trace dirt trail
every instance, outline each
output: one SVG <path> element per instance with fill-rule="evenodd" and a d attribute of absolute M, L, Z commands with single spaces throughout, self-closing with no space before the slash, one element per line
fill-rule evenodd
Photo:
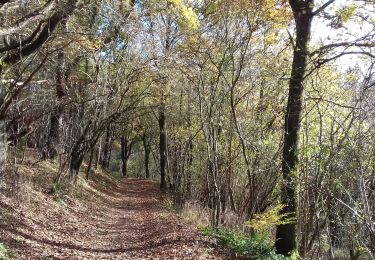
<path fill-rule="evenodd" d="M 7 200 L 2 197 L 0 208 L 7 208 L 0 217 L 0 240 L 10 247 L 15 259 L 223 259 L 212 250 L 204 240 L 195 227 L 186 223 L 173 213 L 169 212 L 162 207 L 162 195 L 159 191 L 156 183 L 147 180 L 129 179 L 124 179 L 114 182 L 99 176 L 95 183 L 95 187 L 91 187 L 84 191 L 87 196 L 96 197 L 92 200 L 84 202 L 77 202 L 66 197 L 63 205 L 56 206 L 56 201 L 51 198 L 43 198 L 43 201 L 32 202 L 36 205 L 32 214 L 21 207 L 13 208 L 7 204 Z"/>

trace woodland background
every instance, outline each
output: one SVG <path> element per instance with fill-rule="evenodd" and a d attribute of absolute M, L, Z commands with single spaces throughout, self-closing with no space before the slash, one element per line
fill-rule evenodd
<path fill-rule="evenodd" d="M 50 159 L 59 166 L 50 187 L 63 183 L 75 186 L 80 170 L 84 169 L 88 180 L 98 167 L 118 176 L 147 178 L 160 180 L 160 188 L 173 194 L 174 207 L 179 210 L 205 211 L 209 216 L 209 224 L 218 227 L 244 230 L 248 233 L 265 233 L 276 242 L 276 251 L 285 255 L 297 254 L 302 258 L 329 258 L 372 259 L 375 251 L 375 92 L 374 65 L 375 29 L 374 2 L 369 0 L 348 1 L 214 0 L 187 1 L 179 0 L 102 0 L 22 1 L 0 0 L 0 164 L 3 176 L 33 154 L 34 164 Z"/>

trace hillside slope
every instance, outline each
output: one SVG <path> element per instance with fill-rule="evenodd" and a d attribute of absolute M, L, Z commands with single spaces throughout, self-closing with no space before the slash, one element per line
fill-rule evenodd
<path fill-rule="evenodd" d="M 53 195 L 49 193 L 54 167 L 53 163 L 44 162 L 34 166 L 30 164 L 21 166 L 17 174 L 11 171 L 2 176 L 0 195 L 0 241 L 9 248 L 14 259 L 222 259 L 219 255 L 215 254 L 198 232 L 196 228 L 184 222 L 176 215 L 162 208 L 163 196 L 159 191 L 156 183 L 148 180 L 128 179 L 117 180 L 102 173 L 95 174 L 93 180 L 88 182 L 80 179 L 78 185 L 68 193 L 59 192 Z"/>

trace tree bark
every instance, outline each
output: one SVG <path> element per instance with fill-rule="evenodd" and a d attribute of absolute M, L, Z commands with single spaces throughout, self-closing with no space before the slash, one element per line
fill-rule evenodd
<path fill-rule="evenodd" d="M 103 149 L 101 153 L 100 158 L 99 164 L 104 168 L 108 168 L 109 166 L 110 155 L 111 149 L 111 135 L 110 126 L 108 126 L 106 132 L 105 140 L 103 145 Z"/>
<path fill-rule="evenodd" d="M 191 90 L 189 90 L 188 95 L 188 107 L 187 120 L 190 133 L 189 135 L 188 148 L 187 162 L 186 191 L 186 197 L 190 199 L 192 192 L 192 178 L 193 152 L 194 147 L 193 140 L 193 135 L 191 115 L 192 115 L 192 105 L 191 107 L 192 101 L 191 94 Z"/>
<path fill-rule="evenodd" d="M 300 121 L 302 109 L 303 82 L 307 64 L 307 48 L 309 40 L 313 15 L 312 11 L 314 0 L 303 1 L 295 0 L 290 0 L 289 2 L 292 9 L 296 26 L 296 39 L 294 49 L 291 76 L 289 84 L 289 90 L 287 108 L 285 116 L 284 131 L 284 142 L 282 158 L 282 164 L 283 184 L 281 190 L 281 203 L 286 206 L 279 212 L 285 214 L 289 217 L 296 217 L 296 197 L 295 193 L 297 184 L 296 181 L 295 172 L 298 160 L 297 150 L 298 138 L 298 132 L 300 128 Z M 284 224 L 277 226 L 275 247 L 278 253 L 285 255 L 290 255 L 296 248 L 296 225 L 294 221 L 293 223 Z"/>
<path fill-rule="evenodd" d="M 145 176 L 146 178 L 150 178 L 149 161 L 151 150 L 151 141 L 149 137 L 148 137 L 146 133 L 143 134 L 142 142 L 143 140 L 144 152 L 145 157 L 144 160 L 145 172 Z"/>
<path fill-rule="evenodd" d="M 70 180 L 73 185 L 77 183 L 77 182 L 79 171 L 83 161 L 84 153 L 73 153 L 71 158 L 69 170 L 70 170 Z M 75 157 L 72 156 L 76 155 L 75 156 Z"/>
<path fill-rule="evenodd" d="M 128 145 L 128 140 L 126 136 L 122 136 L 121 139 L 121 150 L 122 168 L 122 177 L 126 177 L 127 175 L 127 163 Z"/>
<path fill-rule="evenodd" d="M 65 2 L 63 1 L 58 5 L 51 9 L 54 10 L 46 20 L 45 18 L 45 23 L 43 27 L 37 26 L 35 30 L 27 40 L 25 45 L 15 46 L 15 50 L 8 52 L 6 56 L 2 60 L 2 64 L 0 64 L 0 74 L 1 76 L 4 66 L 14 64 L 19 61 L 23 58 L 35 52 L 48 40 L 50 36 L 53 32 L 58 24 L 61 20 L 66 18 L 73 12 L 76 7 L 77 1 L 75 0 L 69 0 Z M 20 42 L 24 43 L 23 41 Z"/>
<path fill-rule="evenodd" d="M 0 120 L 0 173 L 4 170 L 4 166 L 6 161 L 7 155 L 7 141 L 5 127 L 5 121 Z"/>
<path fill-rule="evenodd" d="M 122 177 L 126 177 L 127 175 L 127 170 L 128 160 L 130 156 L 132 143 L 129 144 L 129 140 L 128 140 L 127 136 L 122 136 L 121 139 L 121 150 L 122 170 Z"/>
<path fill-rule="evenodd" d="M 88 164 L 86 172 L 86 180 L 89 180 L 90 176 L 90 174 L 92 167 L 93 160 L 94 154 L 95 149 L 93 147 L 90 152 L 90 155 Z"/>
<path fill-rule="evenodd" d="M 70 161 L 69 166 L 70 176 L 70 180 L 73 185 L 76 184 L 80 168 L 82 164 L 87 148 L 83 143 L 89 127 L 87 127 L 81 137 L 77 141 L 72 150 L 70 154 Z"/>
<path fill-rule="evenodd" d="M 167 187 L 166 178 L 166 169 L 167 143 L 166 128 L 165 107 L 165 103 L 163 99 L 162 101 L 159 108 L 159 119 L 158 117 L 159 125 L 159 129 L 160 139 L 159 143 L 160 163 L 160 178 L 161 176 L 160 183 L 160 189 L 164 191 L 165 191 Z"/>
<path fill-rule="evenodd" d="M 192 174 L 193 156 L 193 149 L 194 147 L 192 138 L 194 137 L 190 136 L 189 139 L 188 146 L 188 150 L 187 167 L 188 167 L 187 172 L 186 191 L 187 194 L 185 195 L 189 198 L 190 198 L 192 191 Z"/>
<path fill-rule="evenodd" d="M 49 134 L 47 138 L 46 151 L 43 157 L 50 159 L 54 158 L 58 152 L 56 148 L 59 142 L 59 131 L 60 119 L 63 112 L 63 107 L 58 104 L 56 109 L 51 113 L 50 120 L 50 125 Z M 56 80 L 56 98 L 58 103 L 59 103 L 64 96 L 65 96 L 65 92 L 63 86 L 63 79 L 64 57 L 64 50 L 59 50 L 57 57 Z M 62 24 L 64 31 L 66 24 L 66 20 Z"/>

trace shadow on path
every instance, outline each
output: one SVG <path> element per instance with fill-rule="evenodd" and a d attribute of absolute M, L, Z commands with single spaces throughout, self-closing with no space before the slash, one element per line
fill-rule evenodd
<path fill-rule="evenodd" d="M 26 259 L 37 259 L 43 256 L 47 256 L 56 259 L 192 259 L 217 259 L 222 258 L 209 252 L 209 248 L 195 228 L 181 221 L 179 217 L 163 209 L 161 205 L 162 196 L 156 183 L 148 180 L 130 179 L 121 179 L 116 182 L 105 176 L 95 176 L 91 189 L 84 190 L 94 196 L 95 200 L 77 205 L 66 205 L 51 209 L 51 204 L 47 205 L 42 204 L 47 198 L 42 198 L 39 206 L 46 210 L 41 214 L 19 215 L 13 214 L 3 215 L 0 219 L 0 233 L 3 242 L 9 246 L 17 257 L 22 257 Z M 0 201 L 1 208 L 11 212 L 11 207 Z"/>

